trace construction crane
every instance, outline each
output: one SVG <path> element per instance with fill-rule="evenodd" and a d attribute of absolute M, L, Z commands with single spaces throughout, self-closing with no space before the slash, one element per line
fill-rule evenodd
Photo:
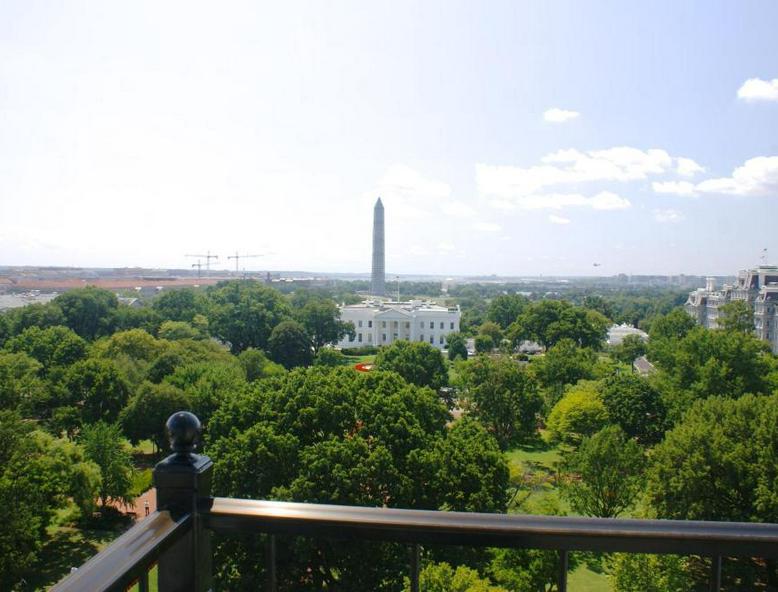
<path fill-rule="evenodd" d="M 198 273 L 197 277 L 200 278 L 201 276 L 201 271 L 203 264 L 202 264 L 201 260 L 198 259 L 197 263 L 192 263 L 192 268 L 197 268 L 197 273 Z"/>
<path fill-rule="evenodd" d="M 198 264 L 194 264 L 192 267 L 198 267 L 198 273 L 199 273 L 200 268 L 198 265 L 201 259 L 205 259 L 205 263 L 206 271 L 210 271 L 210 263 L 211 259 L 218 260 L 218 255 L 211 255 L 210 250 L 205 254 L 186 254 L 185 257 L 194 257 L 198 258 Z"/>
<path fill-rule="evenodd" d="M 267 254 L 260 254 L 240 255 L 236 250 L 235 255 L 227 256 L 227 259 L 235 259 L 235 272 L 238 273 L 239 271 L 239 260 L 241 259 L 261 257 L 265 256 Z"/>

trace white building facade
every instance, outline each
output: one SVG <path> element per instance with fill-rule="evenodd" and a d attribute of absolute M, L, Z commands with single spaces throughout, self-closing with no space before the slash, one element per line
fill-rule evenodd
<path fill-rule="evenodd" d="M 426 342 L 441 350 L 446 348 L 446 337 L 449 333 L 459 331 L 461 314 L 460 307 L 445 307 L 429 302 L 415 300 L 407 302 L 395 302 L 367 301 L 359 304 L 340 306 L 341 321 L 353 323 L 356 332 L 352 339 L 348 335 L 336 345 L 341 348 L 365 346 L 386 346 L 400 340 Z"/>
<path fill-rule="evenodd" d="M 772 351 L 778 355 L 778 266 L 761 266 L 757 268 L 739 271 L 735 285 L 724 284 L 720 289 L 716 289 L 713 277 L 706 280 L 706 288 L 691 292 L 684 308 L 700 325 L 713 329 L 718 327 L 719 308 L 732 301 L 743 300 L 754 309 L 754 331 L 756 336 L 770 343 Z"/>

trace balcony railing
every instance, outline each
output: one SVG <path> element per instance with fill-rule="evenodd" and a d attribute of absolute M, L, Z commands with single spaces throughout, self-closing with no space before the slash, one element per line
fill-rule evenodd
<path fill-rule="evenodd" d="M 154 474 L 159 509 L 53 587 L 53 592 L 124 591 L 137 583 L 140 592 L 149 590 L 149 569 L 157 564 L 159 592 L 205 592 L 213 589 L 211 539 L 212 533 L 231 534 L 268 533 L 266 558 L 267 591 L 276 591 L 275 535 L 290 535 L 341 539 L 388 541 L 409 544 L 408 572 L 412 591 L 419 591 L 420 545 L 430 544 L 551 549 L 559 552 L 558 591 L 567 591 L 568 554 L 572 551 L 586 551 L 698 555 L 711 557 L 710 591 L 721 590 L 721 566 L 723 557 L 758 557 L 778 560 L 778 524 L 587 518 L 448 512 L 293 503 L 210 497 L 212 463 L 207 457 L 193 453 L 194 443 L 199 434 L 199 420 L 184 411 L 173 415 L 167 423 L 174 453 L 156 466 Z"/>

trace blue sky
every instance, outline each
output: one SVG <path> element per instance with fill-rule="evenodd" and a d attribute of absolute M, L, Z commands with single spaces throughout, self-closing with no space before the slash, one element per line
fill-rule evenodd
<path fill-rule="evenodd" d="M 778 5 L 774 2 L 313 2 L 308 3 L 8 2 L 0 3 L 0 264 L 185 267 L 192 263 L 182 255 L 209 249 L 224 256 L 235 251 L 267 254 L 245 262 L 248 268 L 359 272 L 369 270 L 372 205 L 380 194 L 386 207 L 388 273 L 533 275 L 537 274 L 698 273 L 728 274 L 757 263 L 764 247 L 778 261 Z"/>

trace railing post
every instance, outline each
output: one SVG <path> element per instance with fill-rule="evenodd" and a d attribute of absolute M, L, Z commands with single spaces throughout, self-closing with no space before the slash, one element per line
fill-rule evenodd
<path fill-rule="evenodd" d="M 711 557 L 711 567 L 709 589 L 712 592 L 720 592 L 722 581 L 721 571 L 722 571 L 722 555 L 716 555 Z"/>
<path fill-rule="evenodd" d="M 562 548 L 559 552 L 559 568 L 557 584 L 557 588 L 558 592 L 567 592 L 567 574 L 569 567 L 569 552 Z"/>
<path fill-rule="evenodd" d="M 418 544 L 410 545 L 409 551 L 410 559 L 410 592 L 420 592 L 420 547 Z"/>
<path fill-rule="evenodd" d="M 210 509 L 212 502 L 210 495 L 213 464 L 208 457 L 194 453 L 201 431 L 201 424 L 197 417 L 188 412 L 177 412 L 169 418 L 166 425 L 173 453 L 157 465 L 154 470 L 154 482 L 156 489 L 158 510 L 169 510 L 174 517 L 191 514 L 192 526 L 191 531 L 160 556 L 158 566 L 159 592 L 207 592 L 212 589 L 212 553 L 210 532 L 204 529 L 201 511 Z"/>

